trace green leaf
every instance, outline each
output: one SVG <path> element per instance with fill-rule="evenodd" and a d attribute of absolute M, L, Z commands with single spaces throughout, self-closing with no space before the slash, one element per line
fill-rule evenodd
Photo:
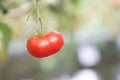
<path fill-rule="evenodd" d="M 70 0 L 74 6 L 77 6 L 80 0 Z"/>
<path fill-rule="evenodd" d="M 0 40 L 1 42 L 2 40 L 2 49 L 1 50 L 3 51 L 0 51 L 1 53 L 0 54 L 3 53 L 7 53 L 8 44 L 9 44 L 11 38 L 12 32 L 10 27 L 4 23 L 0 22 L 0 31 L 2 36 Z"/>

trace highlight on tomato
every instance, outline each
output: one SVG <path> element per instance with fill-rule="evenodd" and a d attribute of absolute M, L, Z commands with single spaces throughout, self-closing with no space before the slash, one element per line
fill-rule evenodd
<path fill-rule="evenodd" d="M 60 51 L 62 47 L 64 44 L 64 40 L 62 34 L 57 31 L 53 31 L 49 32 L 43 35 L 36 35 L 29 38 L 27 42 L 27 49 L 30 54 L 35 57 L 40 58 L 47 57 L 51 55 L 55 54 L 59 51 Z"/>

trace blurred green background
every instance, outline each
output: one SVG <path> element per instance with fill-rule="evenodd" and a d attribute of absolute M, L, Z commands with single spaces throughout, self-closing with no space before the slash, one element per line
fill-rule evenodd
<path fill-rule="evenodd" d="M 45 32 L 56 30 L 60 31 L 63 34 L 65 42 L 64 46 L 57 54 L 41 59 L 33 57 L 30 55 L 26 48 L 26 44 L 27 40 L 30 36 L 35 35 L 38 30 L 40 30 L 40 24 L 36 20 L 37 16 L 35 10 L 33 10 L 35 6 L 35 0 L 0 0 L 0 80 L 120 80 L 120 0 L 40 0 L 39 3 L 40 14 L 44 28 Z M 28 15 L 29 19 L 27 20 Z"/>

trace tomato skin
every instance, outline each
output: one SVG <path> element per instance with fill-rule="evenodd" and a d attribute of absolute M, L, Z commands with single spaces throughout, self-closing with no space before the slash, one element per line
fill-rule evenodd
<path fill-rule="evenodd" d="M 57 31 L 51 31 L 53 32 L 49 32 L 42 36 L 34 36 L 29 38 L 27 42 L 27 48 L 30 54 L 35 57 L 41 58 L 49 56 L 58 52 L 62 47 L 64 43 L 64 41 L 62 35 Z"/>

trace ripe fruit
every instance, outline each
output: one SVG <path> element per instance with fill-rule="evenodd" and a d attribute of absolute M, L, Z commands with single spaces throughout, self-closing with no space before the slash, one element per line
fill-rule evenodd
<path fill-rule="evenodd" d="M 51 31 L 53 32 L 49 32 L 44 35 L 40 36 L 39 35 L 35 36 L 29 38 L 27 42 L 27 48 L 30 54 L 35 57 L 41 58 L 49 56 L 58 52 L 62 47 L 64 43 L 64 41 L 62 35 L 57 31 Z"/>

